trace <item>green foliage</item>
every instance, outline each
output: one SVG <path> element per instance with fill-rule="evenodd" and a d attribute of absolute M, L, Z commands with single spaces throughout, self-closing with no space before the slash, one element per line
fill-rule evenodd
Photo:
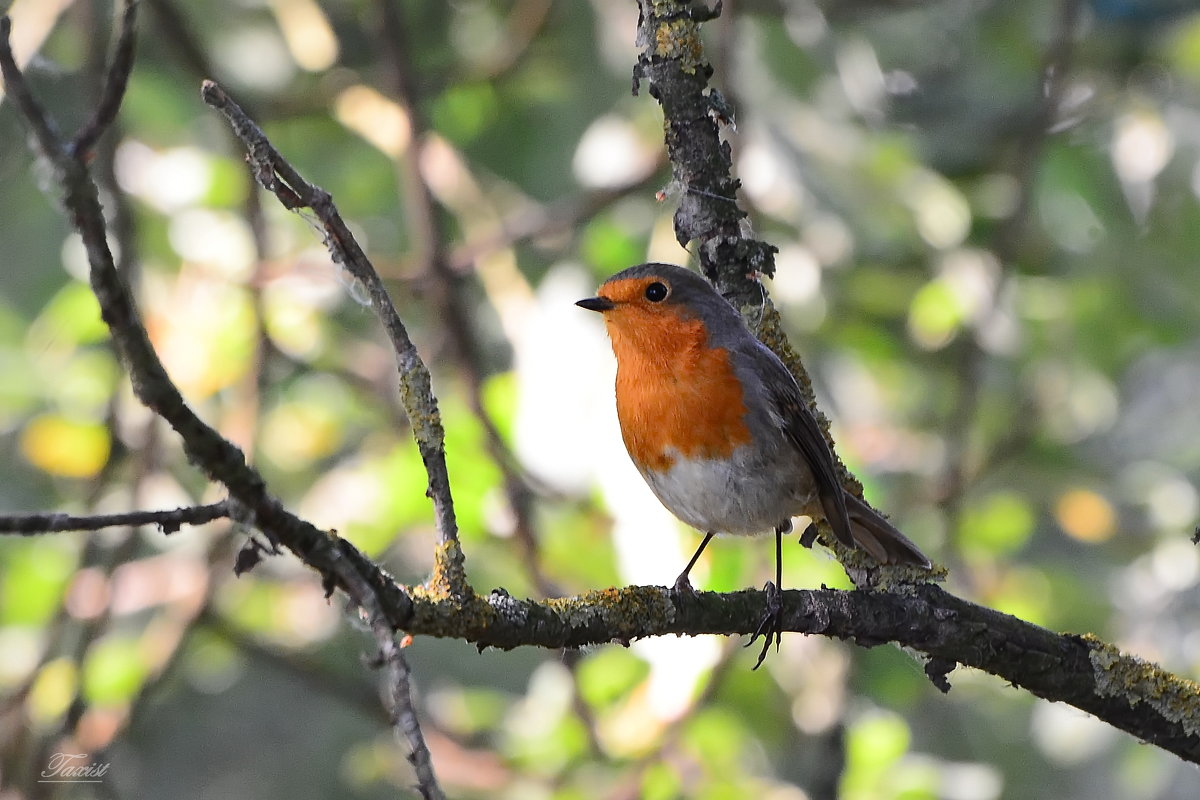
<path fill-rule="evenodd" d="M 426 472 L 397 401 L 394 354 L 356 289 L 328 258 L 312 215 L 285 211 L 251 184 L 241 152 L 196 92 L 202 76 L 224 81 L 305 177 L 328 189 L 379 269 L 434 379 L 467 571 L 477 592 L 503 586 L 518 597 L 670 579 L 700 536 L 651 515 L 611 422 L 611 360 L 597 321 L 570 305 L 606 275 L 641 260 L 695 260 L 672 240 L 671 218 L 683 192 L 665 168 L 653 179 L 662 119 L 647 92 L 631 98 L 635 9 L 613 3 L 398 3 L 407 37 L 396 65 L 374 3 L 143 3 L 138 62 L 112 138 L 117 184 L 101 191 L 113 245 L 134 257 L 128 274 L 153 343 L 192 409 L 238 444 L 287 508 L 359 546 L 407 584 L 426 580 L 434 535 Z M 1191 12 L 1142 28 L 1089 11 L 1073 34 L 1057 110 L 1042 108 L 1050 87 L 1040 70 L 1059 37 L 1060 3 L 827 3 L 731 8 L 703 30 L 716 85 L 735 108 L 738 129 L 726 128 L 752 229 L 781 248 L 781 270 L 769 290 L 810 370 L 842 455 L 883 510 L 949 570 L 953 592 L 1051 628 L 1104 635 L 1185 675 L 1199 662 L 1186 617 L 1200 577 L 1200 555 L 1187 542 L 1200 514 L 1198 331 L 1200 222 L 1194 113 L 1200 102 L 1200 18 Z M 1092 797 L 1100 784 L 1116 795 L 1163 800 L 1193 779 L 1175 759 L 1118 735 L 1099 740 L 1093 755 L 1071 762 L 1059 731 L 1026 695 L 960 667 L 945 698 L 909 654 L 789 637 L 756 673 L 751 652 L 694 642 L 617 643 L 582 654 L 489 651 L 419 639 L 410 645 L 420 709 L 448 795 L 469 798 L 802 798 L 838 787 L 847 800 L 936 798 Z M 256 797 L 393 797 L 414 782 L 363 675 L 358 622 L 290 557 L 271 557 L 235 581 L 229 571 L 251 528 L 221 523 L 162 536 L 157 530 L 0 539 L 0 690 L 27 745 L 50 745 L 61 728 L 114 755 L 122 795 L 200 797 L 214 773 Z M 45 168 L 27 155 L 11 101 L 0 105 L 5 214 L 0 216 L 0 494 L 4 509 L 93 512 L 192 505 L 221 495 L 183 456 L 176 436 L 133 403 Z M 88 116 L 95 46 L 108 40 L 100 5 L 68 4 L 33 48 L 32 85 L 68 130 Z M 773 580 L 771 536 L 719 538 L 696 568 L 697 586 L 727 592 Z M 796 546 L 793 534 L 783 548 L 786 588 L 850 587 L 838 562 Z M 454 330 L 432 259 L 452 272 L 464 311 Z M 172 5 L 197 38 L 184 42 L 159 10 Z M 263 777 L 272 762 L 286 763 L 298 787 Z M 284 757 L 310 735 L 320 743 L 311 756 Z M 91 161 L 100 176 L 111 158 L 106 139 Z"/>

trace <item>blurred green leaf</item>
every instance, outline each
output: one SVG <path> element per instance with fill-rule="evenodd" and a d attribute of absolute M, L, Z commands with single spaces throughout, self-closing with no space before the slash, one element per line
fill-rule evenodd
<path fill-rule="evenodd" d="M 434 126 L 449 139 L 460 144 L 468 143 L 480 135 L 495 115 L 499 100 L 493 87 L 486 82 L 467 84 L 459 84 L 451 87 L 441 94 L 433 104 L 432 115 Z"/>
<path fill-rule="evenodd" d="M 22 541 L 8 540 L 0 558 L 0 575 L 0 624 L 40 625 L 49 621 L 54 615 L 61 601 L 65 589 L 76 566 L 75 545 L 64 538 L 45 537 Z"/>
<path fill-rule="evenodd" d="M 30 346 L 36 350 L 53 347 L 58 349 L 106 340 L 108 336 L 108 328 L 101 319 L 99 305 L 89 286 L 84 283 L 72 281 L 63 286 L 33 323 L 29 332 Z"/>
<path fill-rule="evenodd" d="M 736 772 L 740 769 L 744 750 L 742 746 L 750 740 L 749 732 L 746 728 L 746 718 L 733 709 L 722 707 L 706 707 L 698 710 L 688 722 L 682 738 L 691 752 L 713 773 L 723 773 Z"/>
<path fill-rule="evenodd" d="M 646 662 L 625 648 L 605 647 L 592 653 L 580 662 L 576 670 L 579 691 L 586 703 L 595 708 L 602 708 L 625 696 L 649 674 L 649 667 Z"/>
<path fill-rule="evenodd" d="M 609 217 L 601 216 L 587 225 L 584 229 L 580 249 L 584 260 L 597 271 L 605 276 L 641 261 L 645 246 L 632 234 Z"/>
<path fill-rule="evenodd" d="M 110 705 L 132 701 L 145 679 L 148 671 L 141 655 L 138 639 L 112 634 L 97 642 L 89 649 L 83 672 L 83 685 L 84 695 L 89 702 L 99 705 Z"/>
<path fill-rule="evenodd" d="M 964 548 L 974 552 L 995 556 L 1007 555 L 1015 552 L 1025 545 L 1033 531 L 1035 519 L 1027 499 L 1015 492 L 1001 491 L 991 494 L 976 502 L 969 504 L 963 515 L 959 534 Z"/>
<path fill-rule="evenodd" d="M 881 797 L 895 797 L 894 791 L 889 791 L 889 771 L 908 750 L 911 736 L 908 726 L 901 716 L 881 711 L 873 711 L 863 715 L 849 726 L 846 736 L 846 768 L 842 776 L 840 794 L 846 800 L 870 800 Z"/>
<path fill-rule="evenodd" d="M 681 796 L 682 790 L 682 783 L 678 774 L 671 766 L 662 762 L 649 764 L 642 777 L 640 797 L 644 800 L 669 800 Z"/>

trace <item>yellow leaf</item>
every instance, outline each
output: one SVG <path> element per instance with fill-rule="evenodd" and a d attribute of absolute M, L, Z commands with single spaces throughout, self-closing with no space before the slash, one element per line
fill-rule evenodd
<path fill-rule="evenodd" d="M 73 420 L 54 414 L 47 414 L 35 418 L 23 431 L 20 443 L 22 453 L 31 464 L 51 474 L 69 477 L 87 478 L 96 475 L 108 459 L 111 445 L 108 432 L 103 426 L 93 422 Z"/>
<path fill-rule="evenodd" d="M 28 700 L 28 708 L 31 719 L 37 722 L 50 722 L 65 712 L 73 700 L 78 682 L 77 670 L 73 662 L 65 658 L 58 658 L 46 664 L 39 673 L 33 684 Z"/>

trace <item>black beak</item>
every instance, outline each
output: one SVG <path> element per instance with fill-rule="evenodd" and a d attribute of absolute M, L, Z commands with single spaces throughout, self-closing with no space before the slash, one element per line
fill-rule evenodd
<path fill-rule="evenodd" d="M 576 305 L 588 310 L 599 312 L 611 310 L 616 306 L 611 300 L 598 296 L 580 300 L 576 302 Z"/>

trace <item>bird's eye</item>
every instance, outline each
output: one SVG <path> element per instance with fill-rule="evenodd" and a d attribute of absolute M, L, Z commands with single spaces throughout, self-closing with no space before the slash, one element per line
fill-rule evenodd
<path fill-rule="evenodd" d="M 646 299 L 653 303 L 657 303 L 663 301 L 669 292 L 667 286 L 660 282 L 656 281 L 649 284 L 645 290 L 645 295 Z"/>

